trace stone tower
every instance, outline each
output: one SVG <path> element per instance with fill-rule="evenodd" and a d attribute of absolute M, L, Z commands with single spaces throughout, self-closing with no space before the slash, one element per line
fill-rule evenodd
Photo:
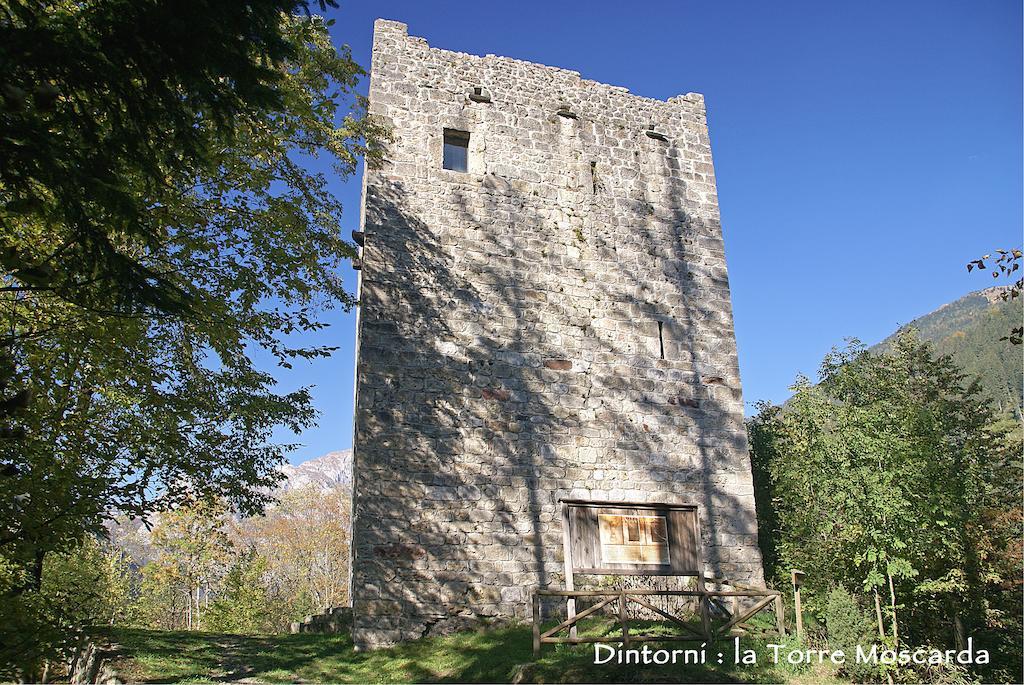
<path fill-rule="evenodd" d="M 763 584 L 726 267 L 703 97 L 692 93 L 662 101 L 631 95 L 627 89 L 583 79 L 579 73 L 492 55 L 481 57 L 433 48 L 400 23 L 380 20 L 375 23 L 369 108 L 394 130 L 384 165 L 364 176 L 354 467 L 353 611 L 355 644 L 366 649 L 449 629 L 478 617 L 527 617 L 531 589 L 563 583 L 560 498 L 698 504 L 706 571 L 743 582 Z"/>

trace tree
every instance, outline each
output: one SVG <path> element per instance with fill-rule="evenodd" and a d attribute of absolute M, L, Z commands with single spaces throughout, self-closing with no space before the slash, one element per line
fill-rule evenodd
<path fill-rule="evenodd" d="M 295 359 L 328 355 L 332 348 L 290 344 L 290 335 L 323 329 L 319 316 L 331 306 L 352 306 L 336 270 L 355 250 L 340 237 L 340 205 L 326 188 L 326 177 L 307 171 L 298 161 L 303 155 L 329 154 L 340 177 L 349 176 L 379 128 L 364 118 L 353 90 L 362 72 L 346 50 L 332 47 L 324 20 L 302 13 L 305 3 L 284 1 L 225 3 L 101 0 L 85 3 L 47 3 L 27 1 L 0 5 L 0 62 L 13 77 L 5 83 L 0 142 L 5 163 L 0 171 L 0 308 L 5 326 L 0 348 L 7 370 L 0 383 L 0 554 L 12 572 L 4 600 L 39 592 L 46 555 L 74 548 L 86 533 L 102 533 L 102 522 L 117 513 L 141 517 L 205 498 L 222 498 L 243 514 L 261 509 L 287 445 L 269 444 L 271 432 L 281 425 L 298 433 L 315 419 L 308 389 L 279 393 L 272 375 L 255 368 L 251 352 L 263 349 L 285 368 Z"/>
<path fill-rule="evenodd" d="M 854 682 L 881 682 L 882 671 L 878 666 L 858 663 L 854 657 L 857 647 L 874 644 L 876 629 L 868 611 L 859 603 L 858 598 L 840 585 L 831 589 L 824 598 L 822 612 L 826 624 L 829 648 L 833 650 L 841 650 L 849 657 L 840 669 L 846 674 L 853 677 Z"/>
<path fill-rule="evenodd" d="M 226 512 L 221 504 L 205 501 L 191 506 L 164 513 L 153 530 L 152 543 L 157 552 L 157 558 L 143 568 L 142 601 L 148 612 L 150 623 L 166 629 L 198 630 L 204 628 L 204 617 L 232 562 L 232 545 L 225 530 Z"/>
<path fill-rule="evenodd" d="M 219 593 L 209 609 L 204 622 L 204 629 L 212 631 L 245 634 L 257 634 L 271 631 L 274 612 L 274 599 L 267 590 L 266 584 L 267 562 L 251 547 L 237 555 L 223 580 Z"/>
<path fill-rule="evenodd" d="M 212 3 L 201 0 L 158 1 L 106 0 L 83 3 L 6 0 L 0 7 L 0 63 L 6 76 L 2 91 L 3 115 L 0 119 L 0 155 L 6 161 L 0 172 L 0 265 L 20 283 L 9 287 L 35 292 L 46 291 L 86 307 L 133 313 L 143 306 L 168 311 L 186 308 L 196 293 L 174 270 L 148 257 L 168 240 L 167 227 L 153 207 L 175 204 L 182 180 L 204 177 L 222 165 L 217 147 L 232 140 L 241 122 L 258 126 L 287 107 L 286 66 L 299 58 L 300 46 L 281 30 L 281 13 L 292 15 L 309 11 L 305 0 L 249 0 L 243 3 Z M 45 241 L 31 232 L 33 226 L 45 232 Z"/>
<path fill-rule="evenodd" d="M 9 679 L 21 674 L 31 680 L 42 680 L 47 664 L 69 639 L 82 636 L 95 625 L 130 624 L 135 620 L 135 593 L 133 573 L 122 551 L 92 536 L 87 536 L 72 551 L 48 555 L 44 563 L 42 583 L 38 592 L 20 594 L 0 604 L 0 620 L 6 628 L 6 639 L 0 643 L 0 679 Z M 25 571 L 0 559 L 0 592 L 18 582 L 16 575 Z"/>
<path fill-rule="evenodd" d="M 324 490 L 314 487 L 307 487 L 285 493 L 278 504 L 268 508 L 264 516 L 251 518 L 238 522 L 232 536 L 240 547 L 251 547 L 266 564 L 265 580 L 268 594 L 275 598 L 282 611 L 273 618 L 273 628 L 286 630 L 289 622 L 299 620 L 303 615 L 348 603 L 348 594 L 351 506 L 348 494 L 338 489 Z"/>
<path fill-rule="evenodd" d="M 344 490 L 307 487 L 286 492 L 257 517 L 230 517 L 224 505 L 204 502 L 156 515 L 151 535 L 131 534 L 133 526 L 122 521 L 115 545 L 142 571 L 138 604 L 139 624 L 158 629 L 196 629 L 242 633 L 288 632 L 290 623 L 324 608 L 345 605 L 348 599 L 351 500 Z M 122 623 L 132 624 L 134 616 L 123 618 Z"/>
<path fill-rule="evenodd" d="M 779 580 L 787 567 L 807 570 L 807 588 L 821 597 L 834 586 L 869 594 L 875 604 L 879 631 L 892 641 L 946 641 L 963 631 L 985 628 L 985 606 L 996 570 L 981 552 L 987 509 L 999 505 L 999 480 L 990 455 L 992 411 L 978 397 L 978 384 L 967 380 L 948 358 L 937 356 L 910 331 L 902 333 L 886 353 L 870 354 L 856 342 L 825 357 L 817 386 L 800 379 L 792 400 L 783 408 L 764 406 L 750 425 L 753 465 L 760 492 L 771 497 L 778 524 L 767 523 L 766 533 L 777 538 Z M 924 614 L 934 615 L 937 608 L 946 619 L 937 626 L 929 624 Z"/>

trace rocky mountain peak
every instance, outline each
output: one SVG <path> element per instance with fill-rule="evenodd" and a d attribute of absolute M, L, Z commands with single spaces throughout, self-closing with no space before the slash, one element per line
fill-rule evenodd
<path fill-rule="evenodd" d="M 281 483 L 280 491 L 287 491 L 311 486 L 326 489 L 342 487 L 349 488 L 352 478 L 352 449 L 344 449 L 330 452 L 297 465 L 286 464 L 280 467 L 287 479 Z"/>

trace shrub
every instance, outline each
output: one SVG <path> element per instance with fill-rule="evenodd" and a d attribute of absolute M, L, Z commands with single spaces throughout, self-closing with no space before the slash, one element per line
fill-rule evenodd
<path fill-rule="evenodd" d="M 829 647 L 833 650 L 843 650 L 848 658 L 842 670 L 853 679 L 864 682 L 876 682 L 882 679 L 880 669 L 874 665 L 857 663 L 854 658 L 858 644 L 868 648 L 875 640 L 874 628 L 870 614 L 854 595 L 842 587 L 836 587 L 829 592 L 825 605 L 825 618 Z"/>

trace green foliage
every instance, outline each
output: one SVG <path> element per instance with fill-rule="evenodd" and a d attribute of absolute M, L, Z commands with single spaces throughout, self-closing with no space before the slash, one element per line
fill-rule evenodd
<path fill-rule="evenodd" d="M 149 306 L 165 311 L 179 311 L 200 294 L 170 266 L 152 258 L 169 238 L 164 216 L 153 208 L 175 205 L 183 184 L 211 176 L 227 162 L 219 150 L 232 144 L 242 128 L 264 125 L 289 106 L 287 69 L 300 59 L 301 46 L 281 29 L 281 16 L 307 13 L 309 3 L 299 0 L 248 0 L 244 5 L 196 0 L 159 1 L 111 0 L 83 3 L 4 0 L 1 23 L 0 62 L 6 75 L 2 91 L 3 115 L 0 119 L 0 204 L 0 265 L 27 290 L 51 292 L 91 309 L 130 312 Z M 356 72 L 349 66 L 340 76 L 351 78 Z"/>
<path fill-rule="evenodd" d="M 325 153 L 341 178 L 351 174 L 370 140 L 382 131 L 367 119 L 353 89 L 363 72 L 345 49 L 332 47 L 324 19 L 306 14 L 297 0 L 258 0 L 236 3 L 100 0 L 84 3 L 7 0 L 0 11 L 0 61 L 6 73 L 0 127 L 0 302 L 5 318 L 0 353 L 0 561 L 7 570 L 4 600 L 27 612 L 22 627 L 49 620 L 32 595 L 40 593 L 45 558 L 74 548 L 84 534 L 102 534 L 104 521 L 117 513 L 141 517 L 203 499 L 224 500 L 242 514 L 263 507 L 287 446 L 270 443 L 275 428 L 301 431 L 316 418 L 308 389 L 280 392 L 273 376 L 254 367 L 252 353 L 262 351 L 282 365 L 330 354 L 331 348 L 291 344 L 304 333 L 323 329 L 322 312 L 354 302 L 338 278 L 339 266 L 355 252 L 340 236 L 341 206 L 328 190 L 326 176 L 305 170 L 296 160 Z M 0 643 L 5 639 L 10 623 L 0 624 Z"/>
<path fill-rule="evenodd" d="M 857 597 L 842 587 L 835 587 L 826 595 L 823 613 L 827 630 L 829 648 L 835 650 L 842 649 L 848 658 L 843 667 L 844 672 L 861 682 L 876 682 L 881 680 L 878 668 L 870 664 L 860 664 L 854 658 L 856 647 L 860 645 L 867 649 L 877 641 L 877 629 L 867 609 L 859 603 Z"/>
<path fill-rule="evenodd" d="M 753 468 L 759 497 L 769 500 L 775 515 L 764 518 L 761 535 L 769 539 L 769 571 L 783 584 L 791 567 L 805 570 L 809 610 L 819 612 L 833 586 L 878 600 L 883 610 L 887 639 L 914 644 L 947 644 L 954 633 L 953 622 L 962 621 L 970 635 L 991 628 L 985 612 L 1003 595 L 1006 564 L 1002 545 L 1007 535 L 994 527 L 991 514 L 1006 508 L 1005 475 L 993 453 L 992 411 L 980 397 L 978 382 L 969 382 L 948 357 L 939 357 L 911 331 L 904 331 L 884 353 L 871 354 L 856 342 L 825 357 L 818 385 L 798 379 L 793 399 L 783 408 L 764 406 L 750 424 Z M 1019 558 L 1013 565 L 1020 572 Z"/>
<path fill-rule="evenodd" d="M 264 578 L 267 571 L 267 562 L 253 550 L 248 550 L 237 556 L 222 583 L 219 594 L 208 610 L 204 623 L 204 628 L 211 631 L 240 634 L 256 634 L 270 632 L 272 611 L 271 598 L 266 589 Z"/>
<path fill-rule="evenodd" d="M 88 535 L 76 547 L 63 553 L 48 555 L 42 565 L 40 591 L 30 593 L 14 593 L 10 591 L 23 583 L 26 571 L 0 558 L 0 590 L 10 601 L 0 602 L 0 620 L 7 628 L 9 638 L 0 644 L 0 678 L 11 678 L 20 673 L 38 676 L 45 661 L 78 643 L 88 629 L 98 624 L 127 625 L 132 623 L 135 615 L 132 572 L 122 552 Z"/>
<path fill-rule="evenodd" d="M 877 633 L 867 609 L 861 606 L 853 595 L 843 587 L 835 587 L 827 595 L 825 601 L 824 614 L 830 648 L 841 649 L 851 654 L 857 645 L 866 645 L 872 643 Z"/>

